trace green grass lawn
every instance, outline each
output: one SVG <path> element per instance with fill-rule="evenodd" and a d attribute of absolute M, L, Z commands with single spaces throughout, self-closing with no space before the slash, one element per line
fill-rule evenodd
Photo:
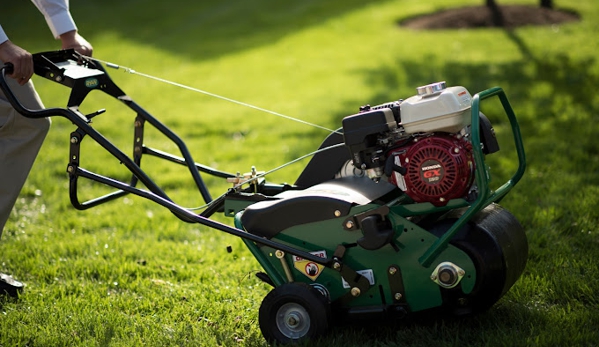
<path fill-rule="evenodd" d="M 599 99 L 596 90 L 599 80 L 599 22 L 599 5 L 593 0 L 555 1 L 557 7 L 566 7 L 583 15 L 581 22 L 549 27 L 527 27 L 509 31 L 498 29 L 415 31 L 397 27 L 400 19 L 451 7 L 483 4 L 480 0 L 417 1 L 411 0 L 277 2 L 272 0 L 238 1 L 89 0 L 70 3 L 81 33 L 93 44 L 95 57 L 145 73 L 270 110 L 331 129 L 338 128 L 343 117 L 357 112 L 359 105 L 380 103 L 414 95 L 415 87 L 444 79 L 450 85 L 464 85 L 472 94 L 497 85 L 505 89 L 521 124 L 528 162 L 526 176 L 501 203 L 520 220 L 527 232 L 530 246 L 529 262 L 521 280 L 492 308 L 484 314 L 455 321 L 358 328 L 338 327 L 322 342 L 322 346 L 597 346 L 599 326 L 599 227 Z M 83 212 L 74 210 L 69 203 L 67 167 L 70 132 L 75 129 L 67 120 L 55 118 L 50 133 L 0 241 L 0 272 L 10 273 L 28 285 L 19 300 L 0 300 L 0 346 L 170 346 L 266 346 L 257 323 L 259 305 L 270 288 L 252 275 L 262 269 L 238 238 L 195 224 L 186 224 L 158 205 L 132 196 Z M 183 137 L 197 161 L 229 172 L 271 169 L 316 149 L 328 132 L 250 108 L 118 70 L 108 70 L 115 82 L 141 105 Z M 0 9 L 0 23 L 14 41 L 32 52 L 59 49 L 32 3 L 14 1 Z M 93 95 L 83 106 L 84 113 L 106 108 L 109 112 L 94 119 L 94 126 L 123 148 L 130 148 L 133 115 L 106 95 Z M 149 160 L 144 167 L 183 207 L 204 204 L 184 171 Z M 496 105 L 490 104 L 489 113 L 502 142 L 502 151 L 489 157 L 494 182 L 501 183 L 510 177 L 517 163 L 504 135 L 509 129 L 506 120 L 493 115 Z M 81 166 L 124 178 L 123 169 L 87 142 Z M 66 106 L 68 89 L 37 77 L 34 81 L 47 106 Z M 294 182 L 307 160 L 270 174 L 271 182 Z M 173 152 L 173 146 L 151 132 L 145 140 L 152 146 Z M 215 197 L 225 191 L 228 184 L 213 179 L 207 180 Z M 538 3 L 531 0 L 506 0 L 499 3 Z M 90 187 L 90 197 L 104 190 Z"/>

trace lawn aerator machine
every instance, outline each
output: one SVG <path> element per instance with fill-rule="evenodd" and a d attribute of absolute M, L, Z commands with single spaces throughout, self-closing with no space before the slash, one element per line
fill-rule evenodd
<path fill-rule="evenodd" d="M 466 88 L 438 82 L 417 88 L 417 95 L 375 106 L 362 106 L 357 113 L 343 118 L 340 128 L 327 136 L 293 184 L 272 184 L 256 171 L 246 175 L 228 173 L 194 162 L 182 139 L 136 103 L 111 80 L 104 66 L 119 67 L 80 55 L 71 49 L 34 54 L 35 74 L 72 88 L 66 108 L 25 109 L 6 85 L 5 75 L 11 66 L 3 66 L 0 86 L 13 106 L 25 117 L 66 117 L 77 127 L 70 135 L 67 171 L 70 179 L 70 199 L 75 208 L 84 210 L 129 194 L 148 199 L 168 209 L 182 221 L 200 224 L 240 237 L 264 270 L 257 277 L 274 288 L 263 300 L 259 312 L 259 326 L 268 342 L 287 344 L 318 338 L 334 325 L 366 319 L 393 320 L 433 312 L 449 315 L 464 315 L 486 310 L 499 300 L 519 278 L 526 266 L 528 247 L 525 231 L 515 217 L 497 203 L 521 180 L 525 170 L 525 154 L 516 117 L 503 90 L 497 86 L 472 96 Z M 83 115 L 78 108 L 91 91 L 101 91 L 121 101 L 135 113 L 132 156 L 127 155 L 92 127 L 91 121 L 105 110 Z M 519 164 L 512 178 L 494 190 L 489 187 L 490 176 L 485 157 L 500 150 L 492 125 L 480 109 L 480 101 L 497 96 L 510 123 Z M 141 169 L 143 156 L 152 156 L 187 167 L 206 206 L 200 214 L 178 205 Z M 92 172 L 80 166 L 81 144 L 87 138 L 94 140 L 132 173 L 129 183 Z M 144 143 L 144 128 L 152 126 L 176 144 L 180 154 L 174 155 L 151 148 Z M 80 177 L 114 188 L 112 193 L 82 202 L 77 191 Z M 203 180 L 202 175 L 210 175 L 232 182 L 234 186 L 213 200 Z M 232 226 L 210 219 L 216 212 L 233 218 Z"/>

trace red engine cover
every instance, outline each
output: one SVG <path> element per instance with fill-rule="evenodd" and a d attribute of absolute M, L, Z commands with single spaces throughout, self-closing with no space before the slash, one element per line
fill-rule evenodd
<path fill-rule="evenodd" d="M 471 145 L 468 141 L 448 134 L 437 134 L 429 137 L 416 139 L 408 146 L 392 152 L 395 164 L 408 169 L 404 176 L 396 172 L 390 178 L 390 182 L 396 185 L 403 190 L 416 202 L 429 202 L 436 206 L 445 206 L 449 200 L 466 196 L 474 178 L 474 163 L 472 158 Z"/>

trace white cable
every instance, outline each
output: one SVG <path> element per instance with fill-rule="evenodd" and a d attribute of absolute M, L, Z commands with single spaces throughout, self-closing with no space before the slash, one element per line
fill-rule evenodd
<path fill-rule="evenodd" d="M 314 155 L 320 152 L 340 147 L 345 145 L 343 142 L 338 144 L 334 145 L 319 149 L 319 150 L 306 154 L 293 160 L 282 165 L 265 172 L 257 175 L 247 180 L 240 183 L 233 188 L 238 189 L 244 184 L 250 183 L 250 182 L 258 179 L 292 164 L 310 156 Z"/>
<path fill-rule="evenodd" d="M 334 133 L 342 134 L 340 131 L 334 130 L 315 124 L 292 117 L 273 111 L 250 104 L 226 97 L 200 89 L 192 87 L 168 80 L 136 71 L 130 68 L 104 61 L 96 58 L 91 58 L 97 61 L 104 63 L 107 66 L 116 69 L 122 69 L 129 73 L 134 74 L 168 84 L 192 91 L 200 93 L 233 103 L 247 107 L 267 113 L 290 120 L 314 127 Z"/>
<path fill-rule="evenodd" d="M 342 132 L 311 123 L 256 106 L 219 95 L 199 89 L 157 77 L 143 73 L 137 72 L 133 69 L 115 64 L 95 58 L 90 58 L 102 63 L 109 67 L 116 69 L 122 69 L 129 73 L 134 74 L 168 84 L 217 98 L 264 112 L 280 117 L 307 125 L 325 130 L 331 133 L 343 134 Z M 344 146 L 344 143 L 340 143 L 332 146 L 325 147 L 304 155 L 284 164 L 270 170 L 257 175 L 233 186 L 233 190 L 239 190 L 243 185 L 259 179 L 269 174 L 284 168 L 290 165 L 321 152 L 339 147 Z M 202 206 L 191 208 L 186 208 L 189 210 L 198 210 L 206 208 L 210 206 L 228 193 L 228 191 L 212 201 Z"/>
<path fill-rule="evenodd" d="M 328 150 L 346 145 L 343 142 L 338 144 L 322 148 L 312 152 L 304 155 L 282 165 L 270 170 L 257 175 L 235 185 L 234 185 L 233 189 L 236 190 L 240 189 L 244 184 L 250 183 L 269 174 L 284 168 L 285 167 L 295 163 L 315 154 Z M 210 202 L 202 206 L 192 208 L 188 208 L 188 210 L 198 210 L 206 208 L 210 206 L 224 196 L 228 194 L 227 192 Z"/>

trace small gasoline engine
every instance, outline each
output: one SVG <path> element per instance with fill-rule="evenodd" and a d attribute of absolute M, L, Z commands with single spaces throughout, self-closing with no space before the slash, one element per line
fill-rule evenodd
<path fill-rule="evenodd" d="M 475 167 L 470 140 L 470 105 L 472 98 L 469 92 L 463 87 L 446 87 L 445 82 L 439 82 L 433 84 L 417 88 L 418 94 L 407 99 L 372 107 L 367 105 L 360 108 L 360 113 L 343 119 L 343 127 L 345 142 L 352 154 L 352 161 L 339 176 L 355 174 L 357 168 L 359 172 L 365 171 L 368 177 L 377 181 L 383 177 L 403 191 L 416 202 L 428 202 L 436 206 L 445 206 L 451 199 L 462 198 L 471 199 L 475 196 L 476 188 L 473 184 Z M 482 146 L 485 154 L 496 152 L 499 148 L 493 129 L 487 118 L 480 112 Z"/>

